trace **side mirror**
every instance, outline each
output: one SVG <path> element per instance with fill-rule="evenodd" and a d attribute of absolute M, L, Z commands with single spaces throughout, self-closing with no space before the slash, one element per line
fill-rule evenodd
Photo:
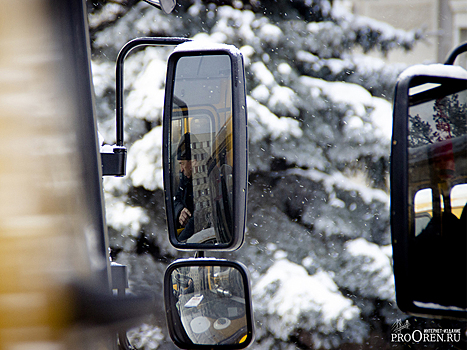
<path fill-rule="evenodd" d="M 253 341 L 253 323 L 250 290 L 250 283 L 247 269 L 239 263 L 225 260 L 204 259 L 185 259 L 176 261 L 167 268 L 164 279 L 164 297 L 167 321 L 170 335 L 175 345 L 183 349 L 244 349 Z"/>
<path fill-rule="evenodd" d="M 222 45 L 200 50 L 194 42 L 179 45 L 169 58 L 164 108 L 163 137 L 164 184 L 166 200 L 166 210 L 170 243 L 178 249 L 199 250 L 234 250 L 240 247 L 244 239 L 247 185 L 247 128 L 245 83 L 243 59 L 239 50 L 232 46 Z"/>
<path fill-rule="evenodd" d="M 172 12 L 176 5 L 176 0 L 142 0 L 149 4 L 157 8 L 167 14 L 169 14 Z"/>
<path fill-rule="evenodd" d="M 399 78 L 395 91 L 393 137 L 391 160 L 391 223 L 397 306 L 409 314 L 443 317 L 467 318 L 467 120 L 467 71 L 458 66 L 442 65 L 420 66 L 409 67 Z"/>

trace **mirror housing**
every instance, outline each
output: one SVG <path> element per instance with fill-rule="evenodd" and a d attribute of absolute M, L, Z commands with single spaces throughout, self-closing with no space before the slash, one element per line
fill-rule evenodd
<path fill-rule="evenodd" d="M 176 0 L 142 0 L 149 4 L 153 6 L 167 14 L 169 14 L 172 12 L 176 5 Z"/>
<path fill-rule="evenodd" d="M 398 79 L 395 92 L 393 134 L 391 156 L 391 227 L 396 293 L 396 297 L 399 308 L 406 313 L 430 317 L 450 317 L 467 319 L 467 227 L 467 138 L 466 125 L 467 103 L 467 71 L 458 66 L 442 65 L 414 65 L 403 72 Z"/>
<path fill-rule="evenodd" d="M 242 244 L 244 239 L 247 187 L 247 125 L 245 79 L 242 53 L 231 45 L 219 45 L 200 49 L 199 43 L 191 42 L 179 45 L 169 58 L 168 63 L 163 122 L 163 141 L 164 183 L 169 240 L 175 248 L 186 250 L 237 250 Z"/>
<path fill-rule="evenodd" d="M 249 274 L 245 266 L 239 263 L 220 259 L 195 258 L 177 260 L 167 267 L 164 278 L 164 296 L 167 321 L 170 335 L 175 345 L 183 349 L 244 349 L 252 343 L 254 334 Z"/>

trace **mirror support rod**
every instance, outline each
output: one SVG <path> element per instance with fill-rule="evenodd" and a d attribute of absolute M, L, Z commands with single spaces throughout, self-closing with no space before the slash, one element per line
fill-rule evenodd
<path fill-rule="evenodd" d="M 124 45 L 117 56 L 116 69 L 116 145 L 122 147 L 124 138 L 123 108 L 123 98 L 124 60 L 127 54 L 133 49 L 139 46 L 164 46 L 177 45 L 192 40 L 188 38 L 172 37 L 142 37 L 130 41 Z"/>
<path fill-rule="evenodd" d="M 459 54 L 461 54 L 465 52 L 467 52 L 467 42 L 465 42 L 453 50 L 448 57 L 445 63 L 443 64 L 448 65 L 453 65 L 455 60 Z"/>
<path fill-rule="evenodd" d="M 195 258 L 204 258 L 205 256 L 205 252 L 203 251 L 196 251 L 194 257 Z"/>

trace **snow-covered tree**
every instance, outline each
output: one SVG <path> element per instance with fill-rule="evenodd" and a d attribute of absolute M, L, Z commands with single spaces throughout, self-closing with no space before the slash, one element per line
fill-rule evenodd
<path fill-rule="evenodd" d="M 392 119 L 391 101 L 395 79 L 403 68 L 366 55 L 370 50 L 410 49 L 421 35 L 418 31 L 405 32 L 376 21 L 351 14 L 335 0 L 269 1 L 181 1 L 173 14 L 165 15 L 143 2 L 93 1 L 88 3 L 93 52 L 93 74 L 98 104 L 99 128 L 106 143 L 114 143 L 114 61 L 119 50 L 128 40 L 142 36 L 187 36 L 195 39 L 236 45 L 243 53 L 246 65 L 249 144 L 249 187 L 246 242 L 239 251 L 226 254 L 212 254 L 242 261 L 251 271 L 257 335 L 253 349 L 340 348 L 346 343 L 361 347 L 390 347 L 389 333 L 391 324 L 402 317 L 395 304 L 389 231 L 388 165 Z M 126 63 L 125 138 L 129 147 L 126 177 L 105 179 L 107 217 L 113 257 L 118 261 L 130 265 L 130 290 L 135 293 L 147 292 L 162 296 L 162 276 L 167 263 L 188 253 L 178 252 L 169 245 L 165 226 L 164 197 L 162 192 L 161 125 L 166 59 L 172 48 L 152 47 L 129 54 Z M 151 327 L 147 324 L 132 332 L 132 338 L 147 349 L 171 347 L 164 326 L 165 320 L 155 317 Z"/>

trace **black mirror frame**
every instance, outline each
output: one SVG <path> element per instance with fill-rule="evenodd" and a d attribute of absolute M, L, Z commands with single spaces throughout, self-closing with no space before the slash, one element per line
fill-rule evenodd
<path fill-rule="evenodd" d="M 246 213 L 248 167 L 247 126 L 246 93 L 243 57 L 239 50 L 232 46 L 222 45 L 210 48 L 197 49 L 194 42 L 181 45 L 171 54 L 168 60 L 163 119 L 163 173 L 166 207 L 167 223 L 170 242 L 176 249 L 192 251 L 206 250 L 215 251 L 234 251 L 241 247 L 244 241 Z M 170 179 L 178 174 L 171 174 L 169 155 L 170 127 L 173 98 L 174 81 L 176 64 L 181 57 L 201 55 L 229 55 L 231 62 L 232 92 L 232 130 L 234 156 L 233 161 L 233 227 L 232 242 L 225 244 L 191 243 L 180 243 L 176 238 L 176 231 L 173 219 L 173 196 Z M 179 48 L 184 45 L 189 45 L 187 49 Z"/>
<path fill-rule="evenodd" d="M 400 310 L 406 313 L 426 317 L 442 317 L 467 319 L 467 312 L 460 310 L 459 311 L 419 307 L 414 304 L 414 294 L 411 288 L 410 261 L 410 239 L 408 230 L 409 224 L 408 205 L 408 114 L 410 103 L 409 90 L 413 81 L 420 81 L 441 82 L 447 79 L 456 79 L 467 80 L 467 71 L 460 67 L 455 66 L 437 64 L 439 65 L 417 65 L 407 68 L 399 77 L 395 89 L 393 119 L 393 130 L 390 165 L 390 202 L 390 219 L 393 253 L 393 266 L 395 279 L 396 297 L 397 304 Z"/>
<path fill-rule="evenodd" d="M 167 267 L 164 277 L 164 301 L 166 314 L 166 318 L 170 337 L 176 346 L 182 349 L 243 349 L 249 346 L 254 341 L 254 328 L 253 311 L 251 293 L 251 283 L 248 269 L 242 263 L 222 259 L 208 258 L 191 258 L 187 259 L 180 259 L 173 262 Z M 241 274 L 245 290 L 245 313 L 247 321 L 247 337 L 243 343 L 239 344 L 227 344 L 211 345 L 193 344 L 186 334 L 177 334 L 176 327 L 178 320 L 173 315 L 174 310 L 169 307 L 170 303 L 168 299 L 173 297 L 172 293 L 171 276 L 172 272 L 178 268 L 188 266 L 219 266 L 235 268 Z"/>

